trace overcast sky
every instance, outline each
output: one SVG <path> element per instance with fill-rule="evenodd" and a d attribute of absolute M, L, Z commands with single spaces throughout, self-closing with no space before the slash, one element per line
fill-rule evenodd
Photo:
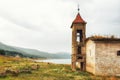
<path fill-rule="evenodd" d="M 87 37 L 95 34 L 108 35 L 114 35 L 119 36 L 120 34 L 120 0 L 0 0 L 0 42 L 2 42 L 9 45 L 27 48 L 37 49 L 41 51 L 52 52 L 71 52 L 71 31 L 70 27 L 77 14 L 77 6 L 79 3 L 80 7 L 80 13 L 82 17 L 87 23 L 86 27 L 87 29 Z"/>

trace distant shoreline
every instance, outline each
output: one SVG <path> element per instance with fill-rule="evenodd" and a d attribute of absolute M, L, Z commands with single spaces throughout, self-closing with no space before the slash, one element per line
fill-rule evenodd
<path fill-rule="evenodd" d="M 71 59 L 46 59 L 38 60 L 38 59 L 33 61 L 38 62 L 43 62 L 56 64 L 71 64 Z"/>

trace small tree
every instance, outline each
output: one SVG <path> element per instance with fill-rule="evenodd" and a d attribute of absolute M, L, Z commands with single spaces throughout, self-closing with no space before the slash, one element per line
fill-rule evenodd
<path fill-rule="evenodd" d="M 4 50 L 0 50 L 0 55 L 5 55 L 5 51 Z"/>

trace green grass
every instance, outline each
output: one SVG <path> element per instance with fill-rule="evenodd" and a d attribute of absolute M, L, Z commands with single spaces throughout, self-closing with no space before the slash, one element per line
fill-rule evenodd
<path fill-rule="evenodd" d="M 11 70 L 18 71 L 19 71 L 19 73 L 16 74 L 18 75 L 13 75 L 13 73 L 6 73 L 6 76 L 2 76 L 1 75 L 0 80 L 110 80 L 111 77 L 103 76 L 105 77 L 99 76 L 95 76 L 87 72 L 78 72 L 80 71 L 73 72 L 71 69 L 70 65 L 55 64 L 49 63 L 50 64 L 46 63 L 44 63 L 40 62 L 42 63 L 33 62 L 32 60 L 28 59 L 15 58 L 11 58 L 7 59 L 7 57 L 5 58 L 3 57 L 1 58 L 0 56 L 0 62 L 1 60 L 0 64 L 1 64 L 0 68 L 1 66 L 0 71 L 3 72 L 1 71 L 5 72 L 3 71 L 7 69 L 5 68 L 11 68 Z M 29 72 L 20 72 L 22 70 L 29 70 Z M 39 69 L 34 68 L 37 66 L 35 65 L 39 65 L 40 66 Z M 120 78 L 116 77 L 116 79 L 120 79 Z M 5 59 L 4 61 L 3 58 Z"/>

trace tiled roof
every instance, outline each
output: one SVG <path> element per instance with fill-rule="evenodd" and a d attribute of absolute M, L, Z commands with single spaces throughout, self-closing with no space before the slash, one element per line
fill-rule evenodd
<path fill-rule="evenodd" d="M 72 22 L 75 23 L 86 23 L 82 18 L 79 13 L 78 13 L 74 21 Z"/>
<path fill-rule="evenodd" d="M 73 24 L 80 23 L 86 24 L 86 23 L 82 18 L 79 13 L 78 13 L 76 17 L 71 26 L 72 29 Z"/>

